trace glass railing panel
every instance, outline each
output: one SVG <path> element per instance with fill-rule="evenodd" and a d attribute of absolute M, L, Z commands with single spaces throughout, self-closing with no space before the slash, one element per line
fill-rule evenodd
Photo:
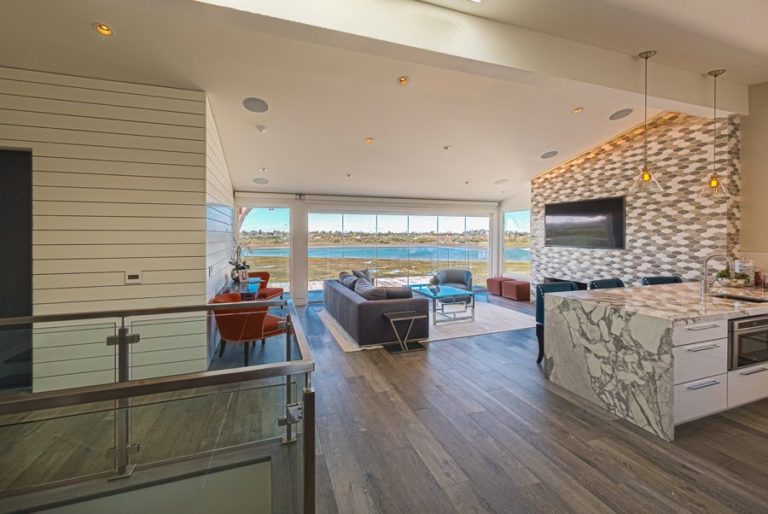
<path fill-rule="evenodd" d="M 99 476 L 106 477 L 113 473 L 114 467 L 116 411 L 104 404 L 90 410 L 82 407 L 40 411 L 29 414 L 8 415 L 0 417 L 0 496 L 45 485 L 50 486 L 72 480 Z"/>
<path fill-rule="evenodd" d="M 0 396 L 12 394 L 35 393 L 77 387 L 114 383 L 116 379 L 116 357 L 115 348 L 107 343 L 108 338 L 116 334 L 116 322 L 101 320 L 84 320 L 64 323 L 46 323 L 17 327 L 7 327 L 0 329 Z"/>

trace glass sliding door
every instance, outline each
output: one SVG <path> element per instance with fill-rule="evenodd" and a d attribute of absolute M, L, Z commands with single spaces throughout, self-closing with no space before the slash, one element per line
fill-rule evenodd
<path fill-rule="evenodd" d="M 384 285 L 407 284 L 410 271 L 409 265 L 408 238 L 408 216 L 402 215 L 377 215 L 377 222 L 378 246 L 376 273 L 377 285 Z"/>
<path fill-rule="evenodd" d="M 408 216 L 409 225 L 408 250 L 409 267 L 408 284 L 422 284 L 428 282 L 433 273 L 437 271 L 438 264 L 437 251 L 439 246 L 438 237 L 437 216 Z"/>
<path fill-rule="evenodd" d="M 362 270 L 370 270 L 372 278 L 376 278 L 377 256 L 377 215 L 361 214 L 343 214 L 344 239 L 343 250 L 344 259 L 339 271 Z"/>
<path fill-rule="evenodd" d="M 344 270 L 342 266 L 344 233 L 343 226 L 343 214 L 310 213 L 308 219 L 308 291 L 322 291 L 322 280 L 337 278 L 340 271 Z"/>
<path fill-rule="evenodd" d="M 490 275 L 490 217 L 467 217 L 465 234 L 467 259 L 467 266 L 473 275 L 473 283 L 475 287 L 481 288 L 485 287 L 486 280 Z"/>
<path fill-rule="evenodd" d="M 489 273 L 490 265 L 489 217 L 375 214 L 309 213 L 308 233 L 309 291 L 321 291 L 323 280 L 338 277 L 339 272 L 357 269 L 369 269 L 379 285 L 386 286 L 426 283 L 434 273 L 441 269 L 454 268 L 469 269 L 475 277 L 475 284 L 482 286 Z"/>
<path fill-rule="evenodd" d="M 243 256 L 252 271 L 265 271 L 270 273 L 270 286 L 281 287 L 287 292 L 290 286 L 290 208 L 263 208 L 257 207 L 251 209 L 244 219 L 239 236 L 240 243 L 243 247 Z"/>
<path fill-rule="evenodd" d="M 454 268 L 467 269 L 465 245 L 465 232 L 466 218 L 462 216 L 440 216 L 438 220 L 439 235 L 438 262 L 437 269 L 445 269 Z"/>
<path fill-rule="evenodd" d="M 504 256 L 503 269 L 505 273 L 515 273 L 529 275 L 531 267 L 530 248 L 530 210 L 523 210 L 521 211 L 505 212 L 504 217 Z"/>

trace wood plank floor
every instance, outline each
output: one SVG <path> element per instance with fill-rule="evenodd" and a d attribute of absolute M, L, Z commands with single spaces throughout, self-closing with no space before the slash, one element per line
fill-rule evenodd
<path fill-rule="evenodd" d="M 319 513 L 418 512 L 428 513 L 483 512 L 767 512 L 768 495 L 768 400 L 678 427 L 678 440 L 671 444 L 660 441 L 549 383 L 535 362 L 536 344 L 533 329 L 431 343 L 427 352 L 393 356 L 383 350 L 343 353 L 317 317 L 317 305 L 302 310 L 302 318 L 318 367 L 313 379 L 317 395 L 317 504 Z M 523 311 L 531 306 L 506 304 Z M 491 303 L 504 303 L 492 297 Z"/>

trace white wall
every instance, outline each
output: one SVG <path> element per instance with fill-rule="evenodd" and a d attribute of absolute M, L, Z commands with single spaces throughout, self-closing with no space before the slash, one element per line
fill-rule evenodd
<path fill-rule="evenodd" d="M 234 229 L 233 225 L 234 207 L 234 193 L 227 163 L 221 143 L 219 134 L 210 102 L 206 101 L 206 237 L 206 270 L 207 277 L 206 298 L 210 300 L 214 296 L 226 285 L 231 267 L 228 263 L 232 256 L 234 249 Z"/>
<path fill-rule="evenodd" d="M 742 120 L 742 142 L 741 165 L 742 172 L 741 239 L 741 257 L 754 260 L 763 271 L 768 271 L 768 234 L 765 228 L 766 220 L 768 220 L 768 204 L 765 198 L 768 187 L 768 110 L 768 82 L 749 87 L 750 115 Z"/>
<path fill-rule="evenodd" d="M 206 109 L 204 93 L 0 67 L 0 147 L 31 149 L 33 157 L 33 311 L 35 315 L 204 303 L 206 291 Z M 114 320 L 104 320 L 90 326 L 64 330 L 36 325 L 33 343 L 33 390 L 37 391 L 114 381 L 114 349 L 105 345 L 104 336 L 114 332 Z M 203 370 L 207 364 L 204 326 L 199 316 L 183 321 L 143 324 L 142 341 L 131 349 L 135 377 L 143 377 Z M 125 285 L 125 272 L 141 272 L 141 284 Z"/>

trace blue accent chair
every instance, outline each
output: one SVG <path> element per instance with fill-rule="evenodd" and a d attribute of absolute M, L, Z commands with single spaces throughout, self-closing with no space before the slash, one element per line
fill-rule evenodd
<path fill-rule="evenodd" d="M 608 279 L 604 279 L 592 280 L 589 284 L 589 289 L 602 289 L 621 288 L 626 287 L 624 283 L 621 279 L 615 278 L 610 278 Z"/>
<path fill-rule="evenodd" d="M 544 355 L 544 295 L 549 293 L 575 291 L 579 289 L 576 283 L 570 282 L 554 282 L 552 283 L 537 284 L 536 289 L 536 334 L 539 346 L 539 351 L 537 363 L 542 362 Z"/>
<path fill-rule="evenodd" d="M 640 280 L 642 285 L 653 285 L 674 284 L 683 282 L 681 278 L 677 276 L 660 276 L 658 277 L 644 277 Z"/>

